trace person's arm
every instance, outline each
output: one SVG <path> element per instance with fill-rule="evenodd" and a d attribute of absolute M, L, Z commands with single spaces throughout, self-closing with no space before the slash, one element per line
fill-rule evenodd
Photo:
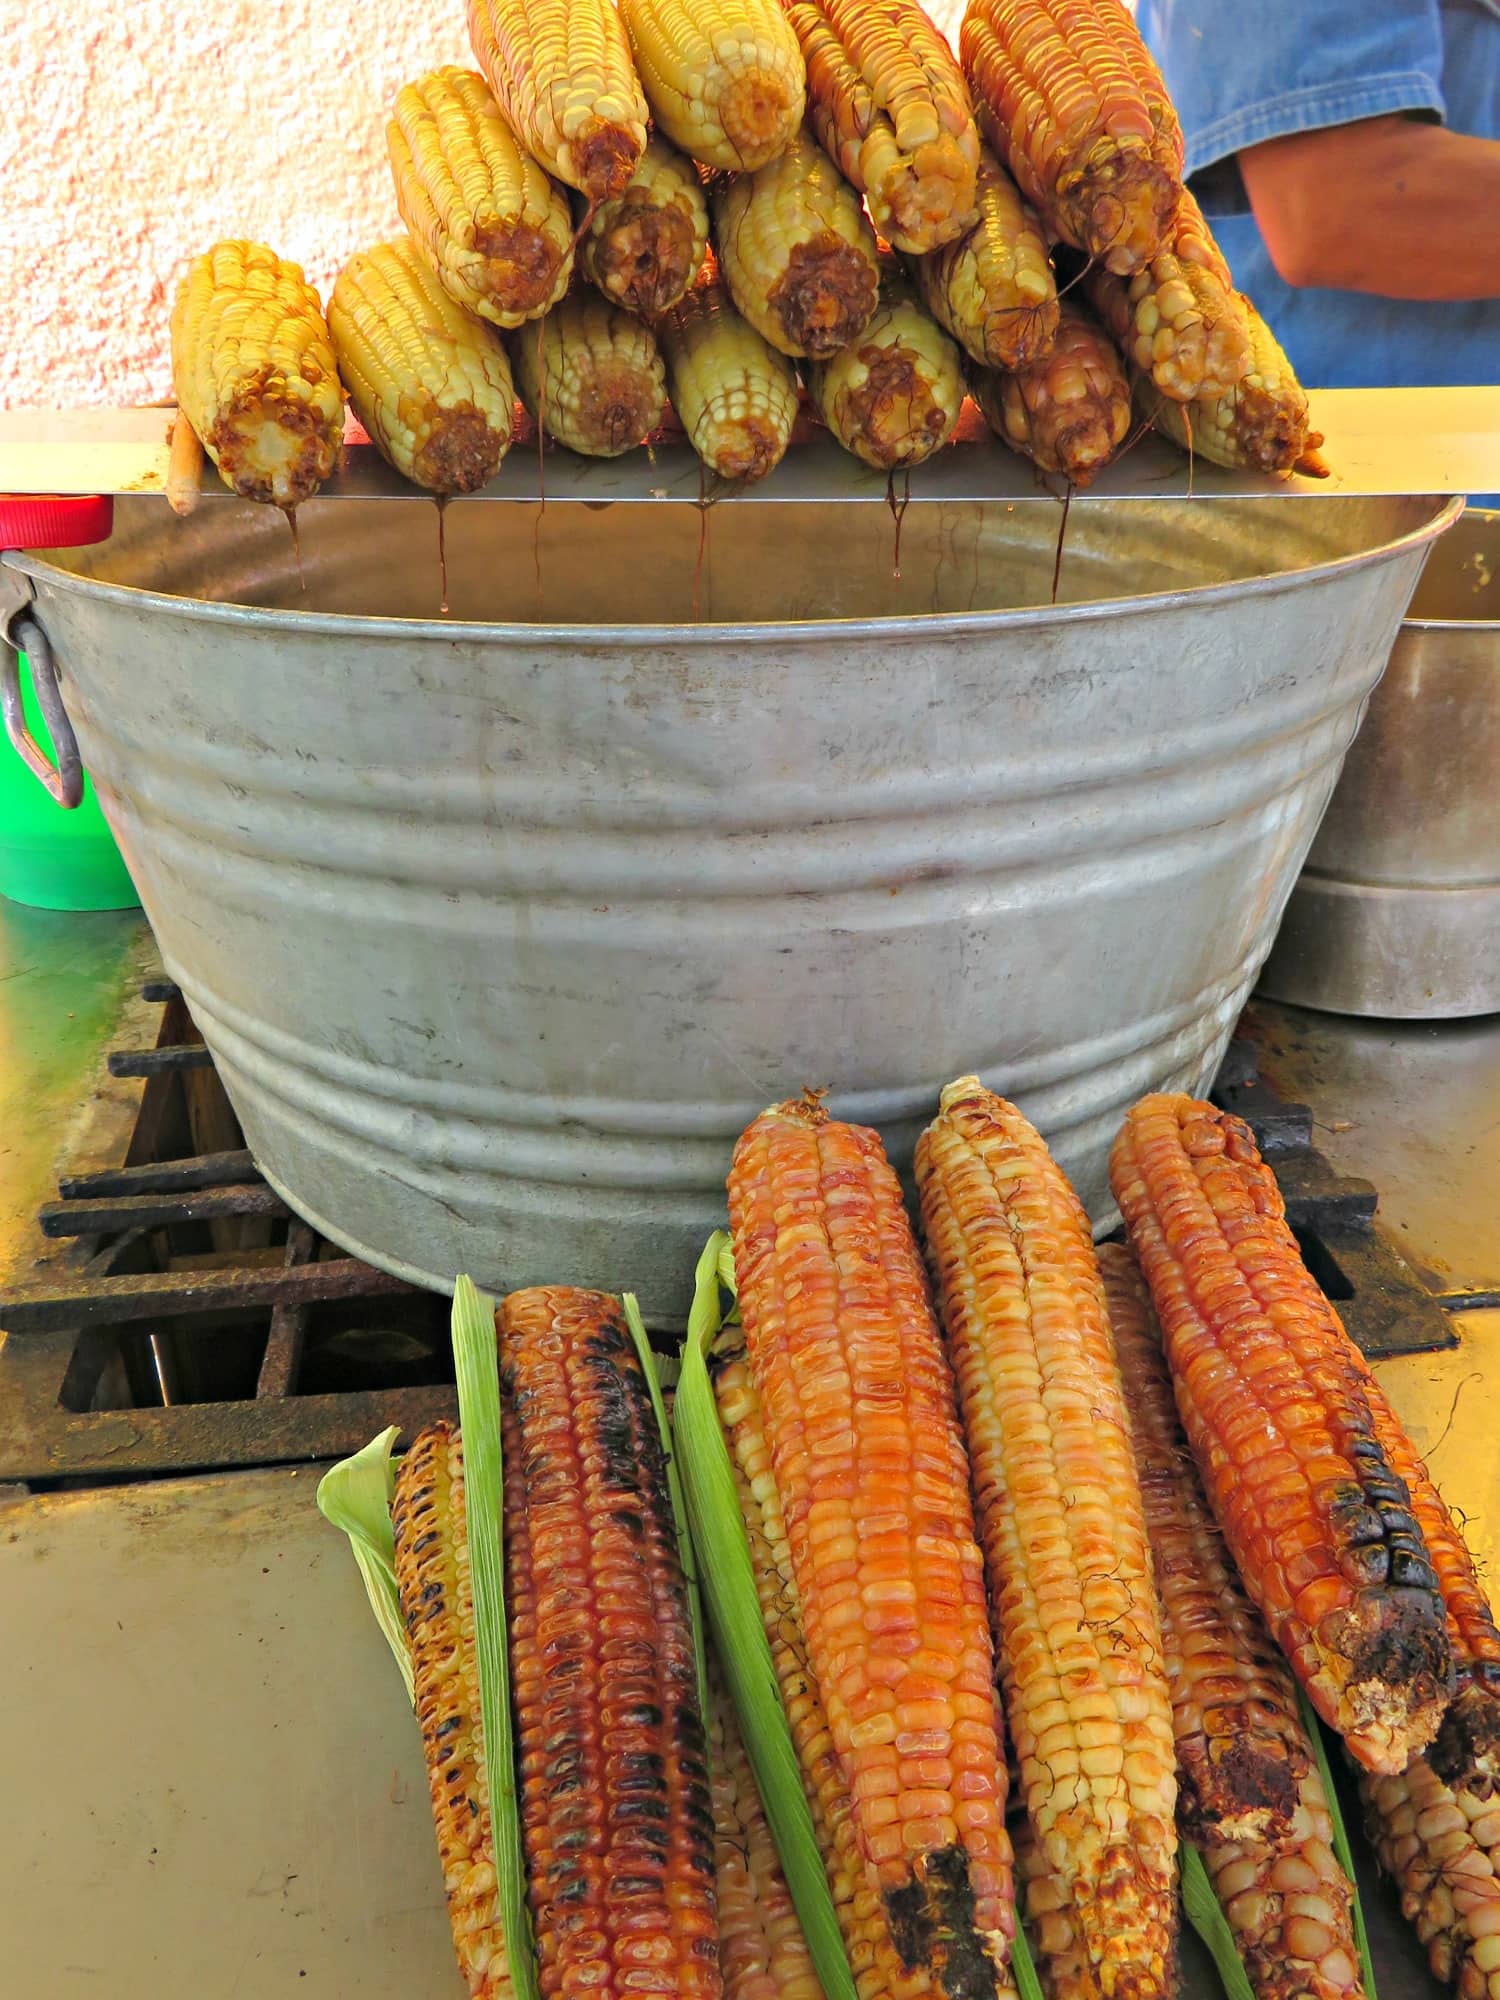
<path fill-rule="evenodd" d="M 1411 300 L 1462 300 L 1500 297 L 1500 141 L 1471 137 L 1396 113 L 1277 138 L 1241 149 L 1237 159 L 1254 214 L 1278 273 L 1289 285 L 1334 288 Z"/>

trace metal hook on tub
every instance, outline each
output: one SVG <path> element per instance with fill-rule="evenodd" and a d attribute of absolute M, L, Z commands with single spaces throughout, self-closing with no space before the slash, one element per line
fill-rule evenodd
<path fill-rule="evenodd" d="M 60 695 L 50 643 L 35 618 L 24 612 L 14 619 L 5 633 L 6 644 L 0 650 L 0 710 L 10 742 L 28 768 L 58 805 L 69 810 L 77 808 L 83 799 L 84 775 L 76 739 Z M 31 735 L 24 716 L 18 659 L 24 650 L 31 668 L 34 690 L 54 746 L 56 767 Z"/>

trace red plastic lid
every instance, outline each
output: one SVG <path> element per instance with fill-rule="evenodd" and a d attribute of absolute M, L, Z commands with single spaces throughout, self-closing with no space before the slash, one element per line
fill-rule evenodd
<path fill-rule="evenodd" d="M 113 531 L 113 497 L 104 496 L 0 495 L 0 549 L 22 549 L 76 547 L 107 540 Z"/>

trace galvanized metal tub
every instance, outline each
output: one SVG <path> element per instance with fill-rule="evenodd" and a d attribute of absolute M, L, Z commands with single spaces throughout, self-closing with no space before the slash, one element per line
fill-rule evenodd
<path fill-rule="evenodd" d="M 29 580 L 80 744 L 173 974 L 209 1041 L 259 1162 L 290 1203 L 354 1252 L 439 1286 L 464 1269 L 493 1287 L 551 1279 L 635 1288 L 655 1320 L 681 1319 L 696 1247 L 723 1212 L 722 1182 L 735 1133 L 768 1101 L 826 1086 L 839 1113 L 875 1123 L 903 1163 L 945 1080 L 975 1069 L 1036 1117 L 1099 1223 L 1110 1218 L 1105 1156 L 1124 1107 L 1148 1088 L 1205 1084 L 1258 971 L 1427 551 L 1457 502 L 1302 500 L 1088 504 L 1072 510 L 1059 606 L 1048 605 L 1059 513 L 1047 503 L 913 507 L 895 578 L 889 519 L 871 505 L 715 508 L 691 621 L 700 517 L 693 507 L 548 505 L 533 569 L 533 513 L 479 501 L 448 510 L 452 617 L 439 620 L 432 509 L 425 501 L 317 502 L 303 511 L 304 598 L 280 517 L 223 501 L 178 524 L 156 502 L 122 503 L 114 539 L 100 550 L 7 560 Z"/>
<path fill-rule="evenodd" d="M 1403 1019 L 1458 1018 L 1500 1011 L 1500 511 L 1469 510 L 1425 571 L 1296 888 L 1261 981 L 1262 990 L 1280 999 L 1335 1012 Z"/>

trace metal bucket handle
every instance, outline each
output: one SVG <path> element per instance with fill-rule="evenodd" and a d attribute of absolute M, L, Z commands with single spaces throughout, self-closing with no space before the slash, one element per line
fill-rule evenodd
<path fill-rule="evenodd" d="M 23 612 L 6 628 L 0 627 L 5 643 L 0 646 L 0 711 L 9 740 L 24 763 L 60 807 L 71 810 L 79 806 L 83 797 L 84 775 L 76 738 L 62 702 L 49 640 L 35 618 Z M 24 650 L 29 660 L 37 699 L 56 750 L 56 768 L 28 731 L 23 710 L 19 673 L 19 653 Z"/>

